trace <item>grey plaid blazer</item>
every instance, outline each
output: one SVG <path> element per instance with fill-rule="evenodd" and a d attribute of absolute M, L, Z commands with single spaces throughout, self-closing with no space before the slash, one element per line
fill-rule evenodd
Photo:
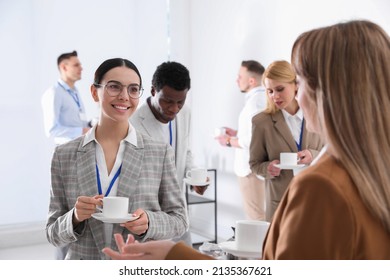
<path fill-rule="evenodd" d="M 182 192 L 177 180 L 173 150 L 169 145 L 154 141 L 150 137 L 137 133 L 137 147 L 126 142 L 121 174 L 118 183 L 117 196 L 124 196 L 129 197 L 129 211 L 133 212 L 138 208 L 143 208 L 148 215 L 149 223 L 149 228 L 145 235 L 135 238 L 141 241 L 152 239 L 156 240 L 174 238 L 182 235 L 188 229 L 188 222 Z M 76 228 L 72 226 L 72 217 L 75 203 L 78 196 L 94 196 L 98 193 L 97 188 L 95 150 L 97 144 L 93 141 L 83 147 L 84 136 L 57 147 L 53 155 L 51 171 L 51 187 L 49 211 L 46 228 L 47 240 L 56 247 L 71 244 L 66 259 L 107 259 L 101 251 L 104 247 L 104 230 L 103 223 L 91 217 Z M 113 229 L 113 233 L 120 233 L 126 238 L 129 231 L 115 223 Z M 112 237 L 112 247 L 116 248 L 114 240 Z"/>

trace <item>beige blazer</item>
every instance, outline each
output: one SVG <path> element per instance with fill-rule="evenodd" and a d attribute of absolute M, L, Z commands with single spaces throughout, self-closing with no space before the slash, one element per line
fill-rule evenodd
<path fill-rule="evenodd" d="M 276 212 L 263 245 L 263 259 L 343 259 L 348 260 L 355 259 L 390 259 L 390 233 L 386 231 L 380 221 L 372 215 L 363 202 L 353 182 L 344 167 L 328 154 L 324 154 L 315 164 L 303 171 L 292 180 Z"/>
<path fill-rule="evenodd" d="M 266 220 L 270 221 L 289 183 L 293 177 L 293 170 L 282 170 L 279 176 L 271 178 L 267 172 L 267 167 L 272 160 L 280 159 L 280 152 L 298 152 L 296 144 L 281 111 L 278 111 L 273 115 L 262 112 L 254 116 L 252 120 L 252 138 L 250 146 L 250 164 L 252 172 L 265 177 L 266 205 Z M 311 152 L 314 158 L 316 157 L 323 146 L 323 143 L 318 135 L 308 132 L 305 125 L 303 130 L 302 143 L 302 150 L 307 149 Z"/>
<path fill-rule="evenodd" d="M 188 229 L 188 223 L 184 201 L 177 181 L 173 150 L 169 145 L 154 141 L 150 137 L 137 133 L 137 147 L 125 141 L 125 148 L 122 166 L 122 171 L 119 177 L 117 195 L 129 197 L 129 211 L 132 212 L 139 208 L 143 208 L 148 216 L 149 222 L 149 230 L 142 236 L 136 236 L 136 239 L 142 241 L 150 239 L 167 239 L 180 236 Z M 84 136 L 57 147 L 52 159 L 51 176 L 52 183 L 48 218 L 46 228 L 46 234 L 50 243 L 56 246 L 71 244 L 66 259 L 104 259 L 108 258 L 100 251 L 104 248 L 104 230 L 103 223 L 91 217 L 76 228 L 72 226 L 72 217 L 76 200 L 80 196 L 94 196 L 98 194 L 95 163 L 96 145 L 94 141 L 89 143 L 83 147 Z M 129 232 L 118 224 L 114 224 L 112 233 L 121 233 L 125 239 Z M 112 236 L 111 247 L 116 248 L 114 240 Z"/>

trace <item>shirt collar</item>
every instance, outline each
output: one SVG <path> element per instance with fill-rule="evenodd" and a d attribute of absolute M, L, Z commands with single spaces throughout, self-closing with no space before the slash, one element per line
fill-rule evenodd
<path fill-rule="evenodd" d="M 257 94 L 263 94 L 265 92 L 265 88 L 261 86 L 253 88 L 252 89 L 248 91 L 245 95 L 245 99 L 246 101 L 250 99 L 253 96 Z"/>
<path fill-rule="evenodd" d="M 64 81 L 61 79 L 58 80 L 59 85 L 65 89 L 67 91 L 72 91 L 72 92 L 76 91 L 76 86 L 74 89 L 70 88 L 68 84 Z"/>
<path fill-rule="evenodd" d="M 300 121 L 304 120 L 303 119 L 303 112 L 300 107 L 295 115 L 293 115 L 289 114 L 286 110 L 283 109 L 281 110 L 285 119 L 287 119 L 291 117 L 294 118 L 299 118 Z"/>
<path fill-rule="evenodd" d="M 136 147 L 137 147 L 137 137 L 136 130 L 132 127 L 130 123 L 129 124 L 129 130 L 127 135 L 123 140 L 131 144 Z M 93 141 L 97 142 L 95 135 L 97 124 L 91 128 L 85 135 L 83 143 L 83 147 L 89 143 Z"/>

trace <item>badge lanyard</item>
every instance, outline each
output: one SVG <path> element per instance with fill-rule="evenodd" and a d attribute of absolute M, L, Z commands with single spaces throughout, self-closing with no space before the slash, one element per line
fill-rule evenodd
<path fill-rule="evenodd" d="M 295 140 L 295 142 L 297 146 L 298 151 L 301 151 L 302 145 L 303 130 L 304 128 L 304 119 L 302 119 L 301 131 L 300 134 L 299 142 L 298 144 Z"/>
<path fill-rule="evenodd" d="M 115 174 L 112 180 L 109 185 L 109 187 L 106 192 L 104 196 L 107 197 L 109 194 L 116 180 L 119 176 L 121 172 L 122 163 L 121 165 Z M 101 195 L 103 193 L 102 190 L 98 166 L 96 163 L 96 167 L 97 181 L 99 195 Z"/>
<path fill-rule="evenodd" d="M 59 81 L 58 83 L 59 85 L 70 94 L 73 99 L 76 103 L 79 109 L 79 111 L 81 111 L 81 107 L 80 102 L 78 97 L 77 92 L 72 93 L 74 92 L 70 89 L 66 89 Z"/>
<path fill-rule="evenodd" d="M 172 133 L 172 123 L 173 122 L 169 121 L 169 126 L 170 140 L 170 144 L 172 147 L 172 138 L 173 140 Z"/>

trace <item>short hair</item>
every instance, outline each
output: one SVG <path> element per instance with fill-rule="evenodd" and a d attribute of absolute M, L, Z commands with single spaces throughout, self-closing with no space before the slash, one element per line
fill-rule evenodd
<path fill-rule="evenodd" d="M 57 66 L 59 66 L 62 61 L 70 58 L 74 56 L 76 57 L 78 56 L 77 51 L 73 50 L 75 51 L 68 53 L 64 53 L 59 56 L 57 60 Z"/>
<path fill-rule="evenodd" d="M 135 71 L 138 76 L 140 80 L 140 86 L 142 89 L 142 79 L 139 71 L 135 65 L 130 61 L 126 59 L 120 58 L 112 58 L 114 59 L 109 59 L 105 61 L 99 66 L 95 72 L 94 79 L 94 84 L 96 87 L 100 87 L 100 85 L 101 81 L 106 73 L 110 70 L 116 67 L 119 67 L 124 66 Z"/>
<path fill-rule="evenodd" d="M 152 86 L 157 90 L 155 91 L 160 91 L 164 86 L 168 86 L 176 90 L 182 91 L 180 90 L 190 89 L 191 83 L 189 71 L 185 66 L 177 62 L 165 62 L 159 65 L 153 75 L 152 80 Z"/>
<path fill-rule="evenodd" d="M 244 60 L 243 62 L 242 60 L 241 66 L 246 68 L 249 72 L 262 76 L 265 70 L 264 66 L 258 62 L 254 60 Z"/>

